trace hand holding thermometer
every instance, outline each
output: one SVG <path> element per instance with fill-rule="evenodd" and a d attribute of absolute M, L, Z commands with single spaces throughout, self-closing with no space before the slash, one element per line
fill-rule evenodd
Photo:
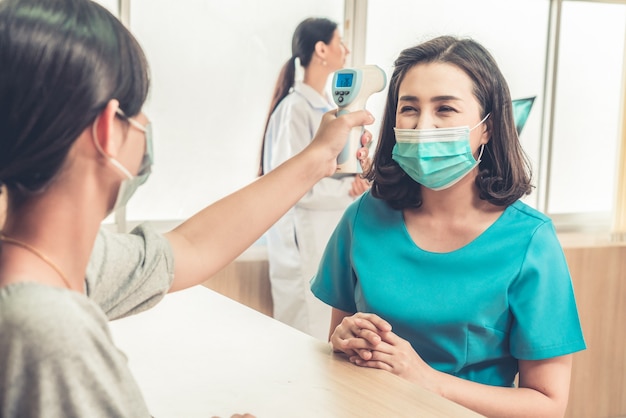
<path fill-rule="evenodd" d="M 386 85 L 386 74 L 381 68 L 375 65 L 366 65 L 361 67 L 347 68 L 335 72 L 332 83 L 332 92 L 333 98 L 338 107 L 337 116 L 354 111 L 364 109 L 367 99 L 374 93 L 382 91 Z M 361 137 L 365 128 L 361 127 L 352 128 L 346 144 L 344 148 L 337 158 L 337 173 L 362 173 L 362 168 L 356 156 L 358 150 L 361 146 Z"/>

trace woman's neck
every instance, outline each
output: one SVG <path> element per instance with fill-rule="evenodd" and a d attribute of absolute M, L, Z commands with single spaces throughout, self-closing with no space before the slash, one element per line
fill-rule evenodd
<path fill-rule="evenodd" d="M 9 208 L 3 232 L 8 239 L 0 242 L 0 285 L 24 281 L 34 281 L 61 287 L 69 287 L 73 290 L 83 292 L 86 269 L 100 224 L 103 215 L 95 213 L 94 196 L 87 191 L 83 198 L 76 199 L 77 194 L 68 195 L 53 187 L 39 196 L 31 198 L 16 210 Z"/>
<path fill-rule="evenodd" d="M 303 82 L 311 87 L 317 91 L 320 95 L 324 96 L 326 92 L 327 81 L 330 74 L 328 68 L 316 63 L 311 63 L 305 70 L 304 75 Z"/>
<path fill-rule="evenodd" d="M 439 217 L 456 217 L 460 215 L 465 215 L 472 210 L 482 210 L 489 203 L 479 198 L 479 192 L 473 180 L 475 176 L 470 173 L 456 184 L 447 189 L 436 191 L 423 187 L 421 191 L 422 199 L 422 204 L 419 210 L 421 213 L 428 214 Z"/>

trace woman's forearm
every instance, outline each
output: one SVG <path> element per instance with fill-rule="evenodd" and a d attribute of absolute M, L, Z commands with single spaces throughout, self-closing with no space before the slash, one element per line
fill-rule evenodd
<path fill-rule="evenodd" d="M 336 166 L 336 156 L 340 151 L 351 127 L 366 123 L 371 123 L 372 119 L 369 113 L 362 111 L 336 118 L 328 113 L 315 139 L 306 149 L 256 181 L 207 207 L 166 235 L 172 245 L 175 261 L 175 279 L 171 291 L 182 289 L 205 281 L 232 261 L 253 243 L 286 212 L 312 187 L 321 179 L 334 173 Z"/>
<path fill-rule="evenodd" d="M 505 417 L 509 418 L 526 417 L 563 417 L 568 403 L 571 362 L 571 355 L 546 360 L 530 362 L 534 369 L 531 373 L 530 386 L 524 387 L 522 381 L 518 387 L 505 387 L 493 386 L 477 383 L 440 372 L 436 372 L 438 376 L 434 381 L 435 385 L 434 391 L 442 396 L 488 417 Z"/>

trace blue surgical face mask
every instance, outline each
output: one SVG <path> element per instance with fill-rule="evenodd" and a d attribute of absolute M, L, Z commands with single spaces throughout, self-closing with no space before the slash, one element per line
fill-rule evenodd
<path fill-rule="evenodd" d="M 94 131 L 93 136 L 96 147 L 101 154 L 106 158 L 126 177 L 121 184 L 112 210 L 115 210 L 126 205 L 139 186 L 146 182 L 151 172 L 151 167 L 153 163 L 152 131 L 150 122 L 145 127 L 135 120 L 126 116 L 122 110 L 118 108 L 117 113 L 120 117 L 126 120 L 134 127 L 144 132 L 146 143 L 144 154 L 137 175 L 133 176 L 127 168 L 114 158 L 106 154 L 101 148 L 96 138 L 96 124 L 94 121 L 93 129 Z"/>
<path fill-rule="evenodd" d="M 483 144 L 477 161 L 474 157 L 471 150 L 469 137 L 471 131 L 483 123 L 489 117 L 488 113 L 480 122 L 471 129 L 467 126 L 448 128 L 422 129 L 404 129 L 394 128 L 396 139 L 396 143 L 392 151 L 392 157 L 411 178 L 422 185 L 433 190 L 442 190 L 450 187 L 462 179 L 478 165 L 484 149 Z"/>

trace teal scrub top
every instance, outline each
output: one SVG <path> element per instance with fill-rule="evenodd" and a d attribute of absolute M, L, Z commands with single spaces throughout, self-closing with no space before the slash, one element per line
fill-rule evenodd
<path fill-rule="evenodd" d="M 519 201 L 507 207 L 500 217 L 484 232 L 464 247 L 448 253 L 434 253 L 419 249 L 407 231 L 401 210 L 395 210 L 367 192 L 348 208 L 329 241 L 316 276 L 311 280 L 311 290 L 322 301 L 342 311 L 374 313 L 388 321 L 397 335 L 409 341 L 417 353 L 433 368 L 471 381 L 498 386 L 512 386 L 518 369 L 518 360 L 536 360 L 550 358 L 586 349 L 580 324 L 568 267 L 552 223 L 549 218 Z"/>

